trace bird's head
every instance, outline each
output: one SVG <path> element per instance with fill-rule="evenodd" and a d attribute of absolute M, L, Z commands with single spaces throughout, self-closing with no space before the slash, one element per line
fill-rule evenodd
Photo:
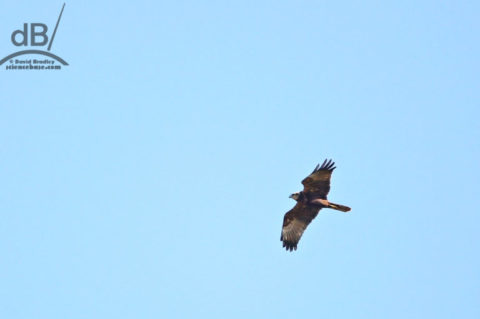
<path fill-rule="evenodd" d="M 296 193 L 294 193 L 289 196 L 289 198 L 291 198 L 297 201 L 298 201 L 299 197 L 300 197 L 300 193 L 298 192 Z"/>

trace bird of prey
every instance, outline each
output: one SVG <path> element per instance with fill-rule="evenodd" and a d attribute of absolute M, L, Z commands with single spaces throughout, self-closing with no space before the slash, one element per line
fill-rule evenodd
<path fill-rule="evenodd" d="M 281 236 L 280 240 L 283 241 L 283 246 L 288 251 L 296 250 L 299 241 L 303 233 L 312 220 L 316 217 L 321 208 L 330 208 L 344 212 L 348 212 L 352 208 L 327 201 L 327 195 L 330 189 L 330 179 L 333 171 L 336 167 L 334 162 L 330 159 L 324 161 L 322 165 L 317 165 L 311 174 L 302 181 L 304 187 L 303 191 L 290 195 L 297 203 L 292 209 L 285 214 L 283 224 Z"/>

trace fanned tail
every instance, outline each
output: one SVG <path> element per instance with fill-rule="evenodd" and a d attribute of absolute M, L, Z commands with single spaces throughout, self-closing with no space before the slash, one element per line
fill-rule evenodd
<path fill-rule="evenodd" d="M 351 210 L 351 208 L 343 205 L 337 204 L 330 202 L 329 203 L 328 208 L 334 209 L 337 210 L 344 212 L 347 212 Z"/>

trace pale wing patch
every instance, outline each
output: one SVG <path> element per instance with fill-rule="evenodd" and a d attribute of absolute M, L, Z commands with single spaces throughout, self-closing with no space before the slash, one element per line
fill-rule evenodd
<path fill-rule="evenodd" d="M 293 219 L 290 223 L 282 228 L 282 236 L 283 240 L 288 242 L 297 243 L 301 237 L 307 225 L 304 222 L 297 219 Z"/>
<path fill-rule="evenodd" d="M 309 203 L 317 205 L 321 205 L 328 208 L 329 204 L 328 200 L 323 199 L 319 198 L 318 199 L 314 199 Z"/>

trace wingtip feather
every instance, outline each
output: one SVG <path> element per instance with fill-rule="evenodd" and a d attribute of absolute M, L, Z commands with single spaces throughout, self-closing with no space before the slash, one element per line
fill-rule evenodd
<path fill-rule="evenodd" d="M 318 165 L 314 171 L 315 172 L 319 170 L 329 170 L 333 171 L 336 167 L 334 166 L 335 164 L 332 159 L 325 159 L 321 166 L 318 169 Z"/>

